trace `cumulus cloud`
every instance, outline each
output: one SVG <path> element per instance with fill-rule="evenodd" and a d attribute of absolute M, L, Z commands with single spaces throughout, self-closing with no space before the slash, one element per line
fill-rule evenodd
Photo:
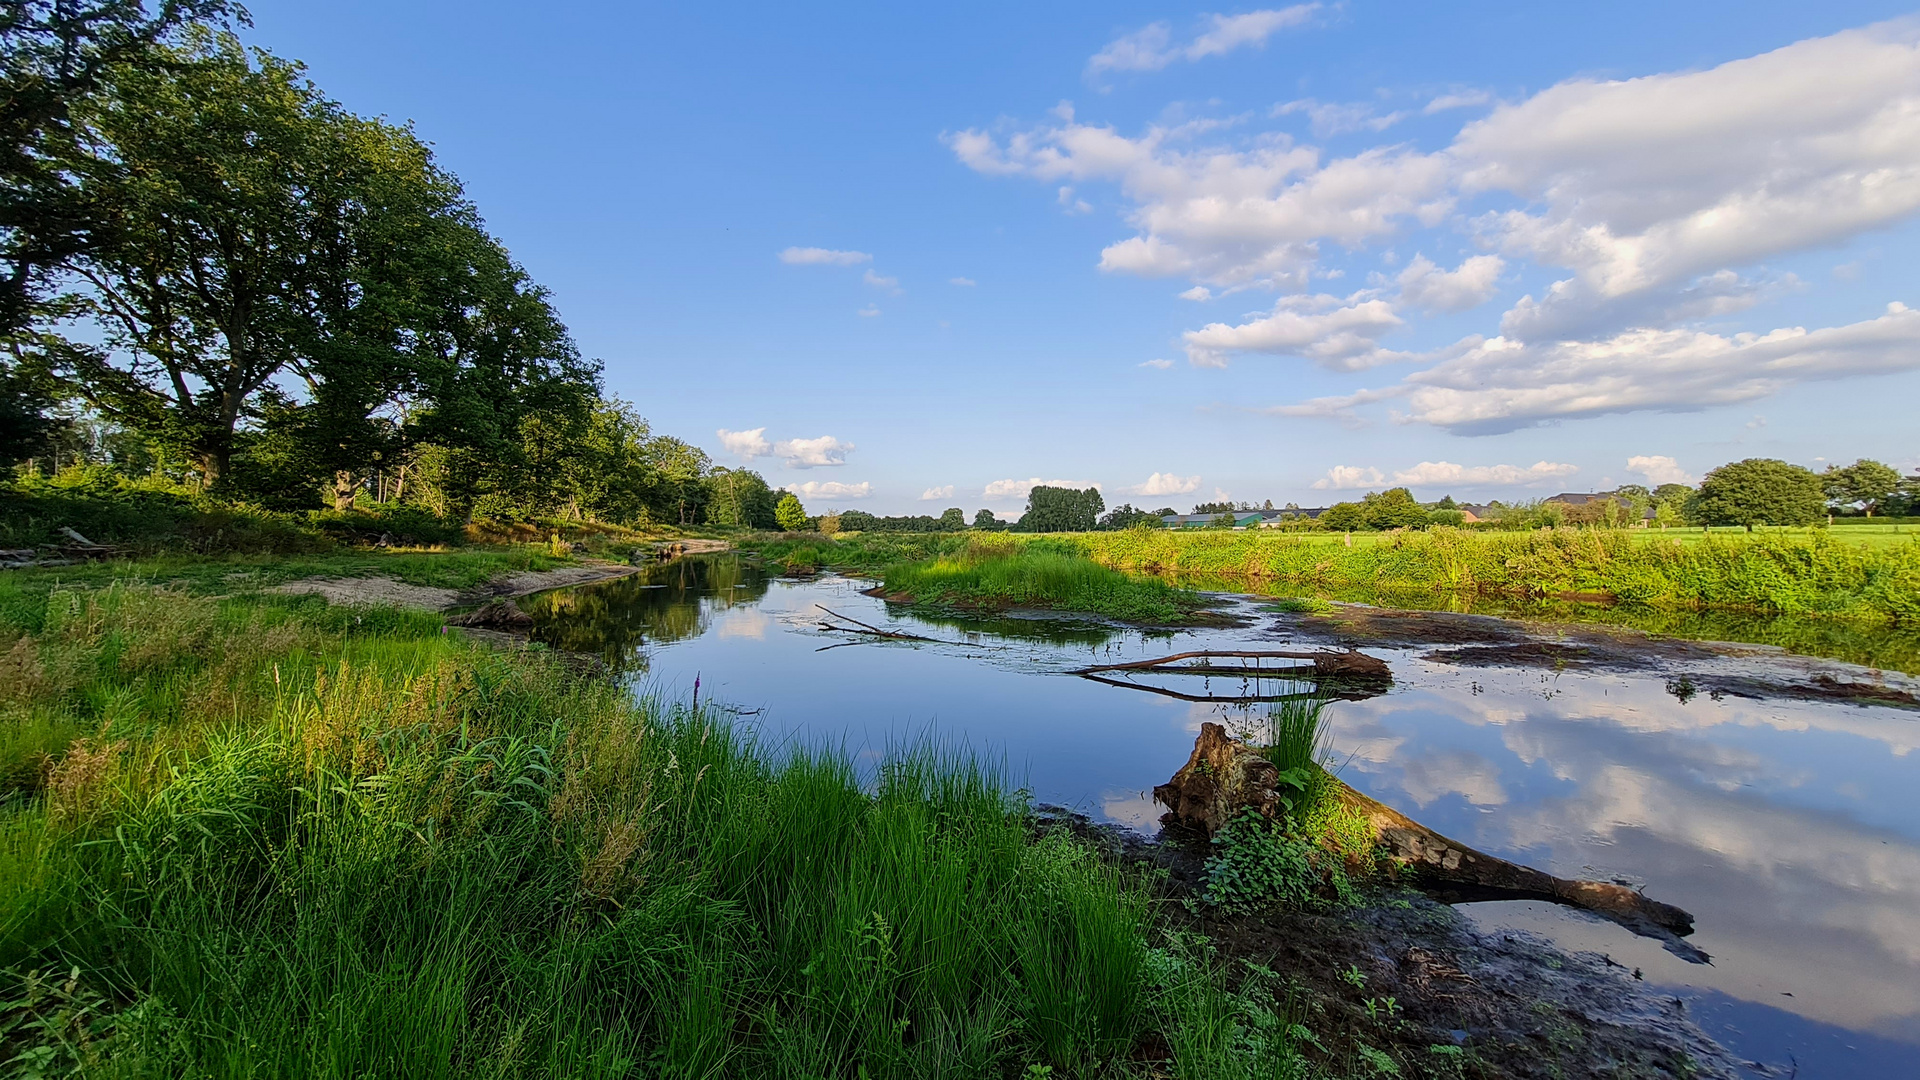
<path fill-rule="evenodd" d="M 1192 119 L 1131 133 L 1077 120 L 1067 107 L 1039 125 L 947 135 L 957 159 L 986 176 L 1019 176 L 1057 186 L 1114 183 L 1125 199 L 1130 233 L 1101 250 L 1102 271 L 1187 278 L 1190 299 L 1255 286 L 1305 293 L 1329 245 L 1360 252 L 1413 228 L 1463 220 L 1486 250 L 1449 271 L 1421 258 L 1371 294 L 1334 303 L 1294 296 L 1261 315 L 1188 332 L 1191 361 L 1216 366 L 1238 351 L 1298 355 L 1341 371 L 1405 358 L 1434 365 L 1397 388 L 1414 406 L 1405 418 L 1472 433 L 1637 409 L 1681 410 L 1755 399 L 1801 380 L 1910 369 L 1907 321 L 1898 314 L 1849 326 L 1761 333 L 1704 333 L 1703 320 L 1727 320 L 1802 282 L 1765 265 L 1776 257 L 1833 245 L 1920 215 L 1920 19 L 1908 18 L 1806 40 L 1706 69 L 1619 79 L 1572 78 L 1516 102 L 1498 103 L 1481 90 L 1457 89 L 1428 100 L 1423 113 L 1492 105 L 1438 152 L 1387 143 L 1338 157 L 1281 132 L 1249 130 L 1250 117 Z M 1412 356 L 1383 349 L 1378 341 L 1415 311 L 1460 312 L 1494 297 L 1502 274 L 1521 261 L 1555 276 L 1514 304 L 1489 338 Z M 1114 42 L 1089 70 L 1151 71 L 1189 56 L 1194 45 L 1159 23 Z M 1300 101 L 1277 109 L 1309 118 L 1318 137 L 1387 125 L 1375 108 Z M 1322 401 L 1286 408 L 1351 418 L 1353 406 Z M 1192 56 L 1226 50 L 1231 33 Z"/>
<path fill-rule="evenodd" d="M 1242 149 L 1191 147 L 1191 142 L 1219 125 L 1209 122 L 1153 127 L 1137 138 L 1071 121 L 1001 137 L 973 129 L 945 136 L 960 162 L 985 175 L 1029 177 L 1045 181 L 1115 181 L 1136 206 L 1127 218 L 1138 234 L 1104 248 L 1099 265 L 1103 270 L 1152 276 L 1182 276 L 1217 287 L 1250 283 L 1303 286 L 1325 240 L 1353 248 L 1394 232 L 1408 218 L 1436 224 L 1450 210 L 1449 166 L 1445 157 L 1385 146 L 1324 163 L 1320 151 L 1275 134 Z"/>
<path fill-rule="evenodd" d="M 1571 79 L 1463 128 L 1452 148 L 1462 191 L 1506 191 L 1534 206 L 1487 215 L 1477 222 L 1483 235 L 1502 250 L 1574 272 L 1559 288 L 1563 304 L 1600 303 L 1631 294 L 1681 286 L 1704 274 L 1839 241 L 1920 212 L 1920 21 L 1901 20 L 1805 41 L 1705 70 L 1609 81 Z"/>
<path fill-rule="evenodd" d="M 1178 294 L 1179 298 L 1196 302 L 1204 302 L 1212 299 L 1213 295 L 1210 289 L 1205 286 L 1196 285 Z"/>
<path fill-rule="evenodd" d="M 1183 495 L 1191 493 L 1200 487 L 1201 479 L 1200 475 L 1182 476 L 1171 473 L 1155 472 L 1145 482 L 1121 489 L 1126 493 L 1134 495 L 1149 496 Z"/>
<path fill-rule="evenodd" d="M 852 266 L 871 261 L 871 254 L 857 251 L 828 249 L 817 247 L 790 247 L 780 252 L 778 256 L 782 262 L 791 265 L 813 265 Z"/>
<path fill-rule="evenodd" d="M 1327 476 L 1313 482 L 1310 487 L 1317 490 L 1355 490 L 1371 487 L 1378 487 L 1384 483 L 1385 477 L 1376 467 L 1336 466 L 1329 470 Z"/>
<path fill-rule="evenodd" d="M 1686 330 L 1636 329 L 1599 341 L 1564 341 L 1537 345 L 1500 337 L 1473 343 L 1458 355 L 1408 377 L 1410 418 L 1467 434 L 1498 433 L 1550 421 L 1640 410 L 1686 411 L 1758 399 L 1797 383 L 1920 369 L 1920 312 L 1895 302 L 1877 319 L 1811 331 L 1798 327 L 1729 336 Z"/>
<path fill-rule="evenodd" d="M 845 464 L 845 454 L 855 449 L 854 445 L 829 435 L 811 439 L 794 439 L 781 441 L 773 445 L 773 452 L 783 457 L 785 466 L 792 468 L 805 469 L 816 467 L 840 466 Z"/>
<path fill-rule="evenodd" d="M 1397 277 L 1402 301 L 1428 311 L 1449 312 L 1466 310 L 1487 301 L 1497 290 L 1499 278 L 1506 265 L 1501 256 L 1488 254 L 1467 258 L 1453 271 L 1444 271 L 1422 255 L 1417 255 Z"/>
<path fill-rule="evenodd" d="M 982 492 L 985 499 L 996 501 L 1024 500 L 1035 486 L 1059 487 L 1084 490 L 1089 487 L 1100 489 L 1101 485 L 1095 482 L 1071 480 L 1045 480 L 1036 477 L 1025 480 L 1015 479 L 996 480 L 987 484 Z"/>
<path fill-rule="evenodd" d="M 931 487 L 923 491 L 919 497 L 919 501 L 926 501 L 950 499 L 954 496 L 955 486 L 950 484 L 941 486 Z"/>
<path fill-rule="evenodd" d="M 872 490 L 871 482 L 847 483 L 832 481 L 809 481 L 785 485 L 782 489 L 809 500 L 817 498 L 864 499 L 870 497 Z"/>
<path fill-rule="evenodd" d="M 863 281 L 868 285 L 885 291 L 890 295 L 900 295 L 899 280 L 895 277 L 880 275 L 870 268 L 863 273 Z"/>
<path fill-rule="evenodd" d="M 1410 468 L 1398 470 L 1391 475 L 1392 484 L 1404 486 L 1426 486 L 1453 485 L 1478 487 L 1531 485 L 1562 480 L 1579 470 L 1575 465 L 1540 461 L 1529 467 L 1508 465 L 1466 466 L 1449 462 L 1423 462 Z M 1387 483 L 1388 477 L 1375 467 L 1336 466 L 1310 486 L 1319 490 L 1355 490 L 1380 487 Z"/>
<path fill-rule="evenodd" d="M 741 431 L 731 431 L 727 429 L 719 429 L 716 433 L 727 451 L 742 458 L 751 459 L 769 454 L 773 448 L 764 437 L 765 427 Z"/>
<path fill-rule="evenodd" d="M 1320 6 L 1317 2 L 1280 9 L 1259 10 L 1239 15 L 1207 15 L 1200 31 L 1186 43 L 1174 43 L 1170 24 L 1161 21 L 1117 38 L 1088 60 L 1086 74 L 1090 80 L 1109 72 L 1156 72 L 1179 60 L 1193 61 L 1227 53 L 1243 47 L 1261 47 L 1274 32 L 1305 23 Z"/>
<path fill-rule="evenodd" d="M 1647 456 L 1631 456 L 1626 463 L 1626 471 L 1642 476 L 1649 486 L 1656 487 L 1672 483 L 1691 485 L 1698 479 L 1683 469 L 1673 457 L 1661 455 Z"/>
<path fill-rule="evenodd" d="M 1191 364 L 1207 367 L 1226 367 L 1230 353 L 1252 352 L 1303 357 L 1329 369 L 1351 371 L 1408 358 L 1406 354 L 1380 348 L 1378 337 L 1404 324 L 1388 302 L 1377 298 L 1361 299 L 1361 293 L 1342 299 L 1322 294 L 1281 297 L 1271 313 L 1238 325 L 1214 323 L 1182 335 Z"/>
<path fill-rule="evenodd" d="M 949 284 L 956 286 L 967 287 L 972 287 L 978 285 L 975 280 L 965 277 L 953 277 L 949 279 Z"/>

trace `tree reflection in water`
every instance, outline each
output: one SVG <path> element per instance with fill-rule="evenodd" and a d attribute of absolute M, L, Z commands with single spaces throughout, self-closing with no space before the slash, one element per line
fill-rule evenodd
<path fill-rule="evenodd" d="M 685 558 L 645 568 L 635 575 L 586 587 L 559 590 L 527 599 L 521 604 L 536 620 L 534 639 L 553 648 L 598 656 L 618 672 L 637 674 L 648 670 L 644 646 L 695 638 L 706 632 L 715 612 L 760 601 L 767 593 L 770 576 L 765 570 L 738 556 Z"/>

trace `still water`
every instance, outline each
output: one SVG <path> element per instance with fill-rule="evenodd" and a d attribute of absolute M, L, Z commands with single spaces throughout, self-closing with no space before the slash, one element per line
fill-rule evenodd
<path fill-rule="evenodd" d="M 1571 947 L 1602 952 L 1690 1002 L 1696 1021 L 1736 1054 L 1803 1077 L 1920 1077 L 1920 754 L 1920 715 L 1890 707 L 1694 696 L 1682 702 L 1660 674 L 1457 667 L 1419 659 L 1424 649 L 1370 649 L 1393 665 L 1395 689 L 1370 700 L 1333 702 L 1328 711 L 1335 763 L 1346 782 L 1433 828 L 1487 851 L 1565 876 L 1625 880 L 1696 915 L 1694 943 L 1714 960 L 1693 964 L 1613 924 L 1546 903 L 1518 902 L 1466 905 L 1482 928 L 1524 927 Z M 778 579 L 737 555 L 685 559 L 612 582 L 530 598 L 540 641 L 608 658 L 644 693 L 701 697 L 733 712 L 765 742 L 835 743 L 870 761 L 904 741 L 929 738 L 996 760 L 1038 799 L 1151 833 L 1160 815 L 1148 792 L 1184 762 L 1202 721 L 1245 719 L 1245 707 L 1109 686 L 1062 674 L 1065 669 L 1200 648 L 1286 648 L 1267 620 L 1251 628 L 1154 633 L 1051 620 L 934 620 L 889 611 L 848 578 Z M 943 644 L 875 640 L 823 628 L 824 609 L 885 629 L 942 638 Z M 1154 686 L 1188 695 L 1241 693 L 1239 681 L 1164 677 Z"/>

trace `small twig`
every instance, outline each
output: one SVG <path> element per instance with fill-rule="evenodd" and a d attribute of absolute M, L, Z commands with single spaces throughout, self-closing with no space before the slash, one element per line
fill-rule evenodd
<path fill-rule="evenodd" d="M 877 636 L 891 639 L 923 641 L 938 643 L 952 643 L 920 635 L 884 630 L 848 617 L 816 604 L 815 607 L 833 617 L 859 628 L 859 632 L 863 632 Z M 854 632 L 841 627 L 834 627 L 827 624 L 822 624 L 824 628 L 844 632 Z"/>

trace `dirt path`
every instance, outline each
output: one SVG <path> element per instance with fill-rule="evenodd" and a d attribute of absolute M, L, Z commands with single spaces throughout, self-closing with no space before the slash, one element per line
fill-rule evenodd
<path fill-rule="evenodd" d="M 617 564 L 595 564 L 540 571 L 522 571 L 503 576 L 478 587 L 463 590 L 406 584 L 385 576 L 341 578 L 318 577 L 277 585 L 268 591 L 286 594 L 319 594 L 334 604 L 383 604 L 432 611 L 447 611 L 496 599 L 522 596 L 551 589 L 614 579 L 636 573 L 640 568 Z"/>

